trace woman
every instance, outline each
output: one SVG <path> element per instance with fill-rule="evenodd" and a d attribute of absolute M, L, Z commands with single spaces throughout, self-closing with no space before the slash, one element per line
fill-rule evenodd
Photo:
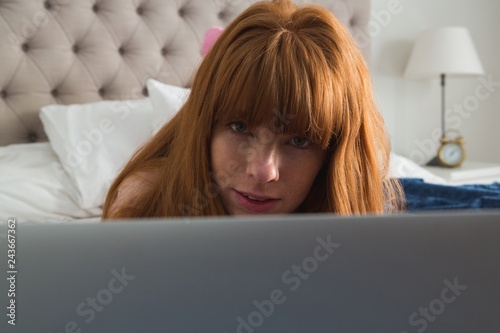
<path fill-rule="evenodd" d="M 175 117 L 135 154 L 111 186 L 104 207 L 104 219 L 142 217 L 232 215 L 306 212 L 328 212 L 342 214 L 382 213 L 395 209 L 401 198 L 399 184 L 387 176 L 390 146 L 383 121 L 374 104 L 369 73 L 361 54 L 348 32 L 332 14 L 322 7 L 309 5 L 299 7 L 287 0 L 259 2 L 248 8 L 225 29 L 203 61 L 196 75 L 189 98 Z"/>

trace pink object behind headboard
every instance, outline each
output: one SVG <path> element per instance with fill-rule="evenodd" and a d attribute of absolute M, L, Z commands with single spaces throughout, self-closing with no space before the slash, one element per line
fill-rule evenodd
<path fill-rule="evenodd" d="M 206 32 L 204 38 L 201 49 L 201 54 L 202 52 L 203 57 L 205 57 L 207 53 L 208 53 L 218 37 L 222 33 L 223 29 L 222 27 L 210 27 Z"/>

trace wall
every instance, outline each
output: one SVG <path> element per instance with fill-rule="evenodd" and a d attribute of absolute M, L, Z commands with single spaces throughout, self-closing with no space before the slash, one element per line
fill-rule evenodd
<path fill-rule="evenodd" d="M 446 87 L 447 128 L 454 126 L 460 131 L 465 140 L 468 160 L 500 162 L 500 43 L 498 43 L 500 32 L 500 0 L 372 0 L 372 15 L 370 27 L 370 34 L 373 38 L 371 68 L 377 102 L 384 116 L 393 144 L 393 150 L 397 153 L 408 157 L 422 165 L 433 156 L 438 147 L 441 124 L 441 90 L 439 78 L 431 79 L 407 79 L 403 74 L 415 40 L 420 31 L 430 28 L 444 26 L 464 26 L 469 29 L 486 74 L 482 77 L 448 77 Z M 476 98 L 477 88 L 482 93 L 478 96 L 486 95 L 490 89 L 488 97 Z M 487 86 L 483 83 L 490 81 Z"/>

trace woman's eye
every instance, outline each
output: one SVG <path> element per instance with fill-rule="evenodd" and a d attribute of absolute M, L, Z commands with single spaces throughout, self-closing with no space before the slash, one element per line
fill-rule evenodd
<path fill-rule="evenodd" d="M 231 129 L 236 132 L 239 133 L 245 133 L 247 130 L 247 126 L 242 122 L 234 122 L 230 124 Z"/>
<path fill-rule="evenodd" d="M 309 140 L 303 137 L 295 137 L 290 140 L 292 145 L 298 148 L 304 148 L 308 147 L 311 143 Z"/>

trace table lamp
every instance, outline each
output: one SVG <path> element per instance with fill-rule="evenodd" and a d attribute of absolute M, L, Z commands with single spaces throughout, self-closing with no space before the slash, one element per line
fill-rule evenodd
<path fill-rule="evenodd" d="M 468 75 L 479 75 L 484 74 L 484 71 L 468 30 L 463 27 L 443 27 L 426 30 L 420 33 L 415 43 L 405 71 L 405 76 L 411 78 L 429 78 L 440 77 L 441 81 L 441 131 L 440 146 L 435 157 L 426 164 L 431 165 L 449 167 L 459 167 L 465 158 L 465 151 L 463 147 L 464 142 L 461 136 L 457 135 L 453 140 L 446 136 L 445 109 L 445 84 L 447 75 L 459 76 Z"/>

